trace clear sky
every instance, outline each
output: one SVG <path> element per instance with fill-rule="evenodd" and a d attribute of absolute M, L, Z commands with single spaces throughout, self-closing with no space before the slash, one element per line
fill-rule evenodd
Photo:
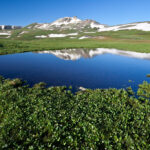
<path fill-rule="evenodd" d="M 73 17 L 71 16 L 76 16 L 81 19 L 92 19 L 104 24 L 112 25 L 128 23 L 142 21 L 150 21 L 150 0 L 0 0 L 0 24 L 21 25 L 27 25 L 32 23 L 35 22 L 41 23 L 46 22 L 51 22 L 59 18 L 68 16 Z"/>

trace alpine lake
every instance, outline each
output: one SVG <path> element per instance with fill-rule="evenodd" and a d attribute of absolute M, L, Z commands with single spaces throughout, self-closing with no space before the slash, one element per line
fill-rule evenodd
<path fill-rule="evenodd" d="M 96 49 L 90 49 L 92 50 L 83 49 L 53 50 L 22 53 L 5 55 L 0 55 L 0 74 L 6 78 L 20 78 L 26 81 L 31 86 L 37 83 L 41 82 L 45 82 L 49 86 L 72 86 L 74 91 L 75 91 L 80 87 L 95 89 L 98 88 L 126 88 L 130 86 L 135 90 L 138 88 L 138 84 L 140 84 L 144 81 L 150 81 L 147 75 L 150 73 L 150 54 L 133 52 L 111 49 L 100 48 Z"/>

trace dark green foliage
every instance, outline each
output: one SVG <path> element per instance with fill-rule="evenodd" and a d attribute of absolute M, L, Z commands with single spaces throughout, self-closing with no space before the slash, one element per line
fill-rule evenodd
<path fill-rule="evenodd" d="M 10 80 L 6 80 L 0 77 L 0 149 L 21 149 L 19 150 L 28 149 L 32 150 L 35 149 L 39 150 L 60 149 L 94 149 L 92 150 L 98 149 L 102 150 L 106 149 L 111 150 L 130 150 L 134 149 L 149 150 L 150 148 L 150 104 L 148 100 L 150 96 L 149 93 L 149 84 L 145 82 L 139 88 L 138 94 L 142 96 L 142 100 L 129 95 L 133 94 L 131 88 L 128 88 L 128 91 L 121 89 L 120 90 L 114 89 L 108 89 L 104 90 L 100 89 L 94 90 L 88 90 L 74 94 L 65 87 L 56 87 L 44 88 L 43 83 L 37 84 L 32 88 L 26 86 L 22 86 L 20 79 Z"/>
<path fill-rule="evenodd" d="M 146 82 L 142 82 L 144 83 L 139 85 L 138 94 L 140 97 L 144 98 L 144 101 L 146 99 L 150 99 L 150 84 L 149 84 L 145 81 Z"/>
<path fill-rule="evenodd" d="M 34 85 L 34 88 L 45 88 L 46 84 L 47 83 L 41 82 L 39 83 Z"/>
<path fill-rule="evenodd" d="M 3 47 L 3 44 L 0 43 L 0 47 Z"/>

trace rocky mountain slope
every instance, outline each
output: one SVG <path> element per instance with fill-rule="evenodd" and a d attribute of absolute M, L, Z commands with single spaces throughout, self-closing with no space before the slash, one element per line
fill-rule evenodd
<path fill-rule="evenodd" d="M 38 23 L 29 25 L 29 26 L 26 27 L 29 28 L 37 29 L 52 30 L 58 29 L 62 30 L 67 29 L 72 29 L 77 30 L 87 28 L 96 28 L 100 29 L 108 26 L 105 26 L 107 25 L 101 24 L 93 20 L 81 20 L 76 17 L 63 17 L 65 18 L 61 18 L 51 23 L 47 23 L 39 24 Z"/>
<path fill-rule="evenodd" d="M 38 24 L 40 23 L 34 23 L 27 26 L 23 28 L 19 26 L 0 25 L 0 38 L 19 38 L 28 40 L 31 39 L 52 38 L 63 38 L 80 39 L 80 40 L 89 38 L 104 39 L 104 38 L 112 35 L 116 37 L 113 32 L 103 32 L 106 31 L 114 31 L 127 30 L 129 31 L 125 33 L 117 33 L 122 35 L 119 36 L 126 39 L 130 33 L 135 35 L 130 38 L 137 38 L 149 39 L 149 36 L 146 36 L 143 38 L 141 34 L 149 34 L 148 32 L 140 33 L 133 33 L 128 30 L 138 30 L 137 32 L 150 31 L 150 22 L 141 22 L 126 24 L 118 25 L 114 26 L 110 26 L 96 22 L 97 21 L 86 19 L 88 20 L 82 20 L 76 17 L 65 17 L 57 20 L 51 23 L 44 23 Z M 12 30 L 14 29 L 20 29 L 18 30 Z"/>
<path fill-rule="evenodd" d="M 118 25 L 114 26 L 110 26 L 103 24 L 101 24 L 93 20 L 88 20 L 90 19 L 84 20 L 82 20 L 78 18 L 76 16 L 74 17 L 67 17 L 61 18 L 51 23 L 44 23 L 40 24 L 38 23 L 32 24 L 27 26 L 27 28 L 31 29 L 35 29 L 52 30 L 68 30 L 66 29 L 74 30 L 91 29 L 96 29 L 100 32 L 107 31 L 111 31 L 128 30 L 133 30 L 131 29 L 146 31 L 150 31 L 150 22 L 139 22 L 127 24 Z"/>
<path fill-rule="evenodd" d="M 136 29 L 134 30 L 150 31 L 150 22 L 140 22 L 125 24 L 113 26 L 109 26 L 104 24 L 101 24 L 93 20 L 88 19 L 86 20 L 82 20 L 78 18 L 76 16 L 74 17 L 67 17 L 61 18 L 51 23 L 34 23 L 27 26 L 24 28 L 31 29 L 35 29 L 52 30 L 81 30 L 79 31 L 83 30 L 94 29 L 98 29 L 96 30 L 100 32 L 107 31 L 112 31 L 127 30 L 131 30 Z M 5 25 L 0 25 L 0 30 L 7 30 L 20 29 L 23 27 L 19 26 Z"/>

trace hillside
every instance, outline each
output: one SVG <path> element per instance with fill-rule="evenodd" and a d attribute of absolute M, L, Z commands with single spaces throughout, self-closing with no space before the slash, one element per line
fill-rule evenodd
<path fill-rule="evenodd" d="M 150 31 L 150 22 L 140 22 L 125 24 L 113 26 L 106 25 L 99 23 L 96 21 L 88 19 L 86 20 L 82 20 L 78 18 L 76 16 L 74 17 L 67 17 L 61 18 L 51 23 L 43 23 L 41 24 L 37 23 L 33 25 L 33 24 L 27 26 L 27 28 L 37 29 L 50 30 L 55 30 L 55 29 L 59 30 L 63 30 L 67 29 L 72 30 L 82 30 L 86 28 L 87 29 L 91 29 L 95 28 L 96 29 L 100 32 L 105 31 L 111 31 L 128 30 L 134 30 Z"/>
<path fill-rule="evenodd" d="M 112 26 L 105 27 L 101 29 L 99 29 L 99 32 L 108 31 L 112 31 L 127 30 L 137 30 L 146 31 L 150 31 L 150 22 L 139 22 L 137 23 L 133 23 L 120 25 Z"/>
<path fill-rule="evenodd" d="M 61 18 L 51 23 L 43 23 L 41 24 L 37 23 L 34 25 L 32 24 L 27 26 L 27 28 L 37 29 L 52 30 L 67 30 L 65 29 L 74 30 L 82 30 L 86 28 L 92 28 L 90 29 L 97 28 L 103 28 L 107 26 L 102 24 L 101 24 L 93 20 L 88 20 L 90 19 L 85 20 L 81 20 L 75 16 L 76 17 L 67 17 Z"/>
<path fill-rule="evenodd" d="M 88 19 L 86 20 L 82 20 L 76 17 L 64 17 L 50 23 L 33 23 L 29 25 L 22 28 L 18 26 L 0 26 L 0 38 L 15 38 L 23 40 L 23 39 L 28 40 L 34 39 L 53 38 L 59 38 L 68 37 L 72 39 L 76 38 L 79 39 L 92 38 L 94 37 L 99 39 L 104 37 L 98 37 L 104 34 L 103 33 L 103 32 L 107 32 L 109 33 L 104 33 L 111 36 L 112 31 L 126 31 L 125 35 L 130 34 L 128 31 L 131 31 L 131 33 L 134 33 L 130 30 L 146 31 L 150 31 L 150 22 L 140 22 L 127 24 L 112 26 L 107 25 L 99 23 L 96 21 Z"/>
<path fill-rule="evenodd" d="M 11 53 L 28 51 L 53 50 L 65 49 L 76 48 L 114 48 L 124 50 L 150 53 L 150 22 L 141 22 L 123 25 L 113 26 L 108 26 L 97 22 L 93 20 L 82 20 L 75 17 L 66 17 L 57 20 L 51 23 L 42 23 L 44 24 L 34 23 L 29 25 L 25 27 L 20 29 L 8 30 L 0 30 L 0 54 L 4 54 Z"/>

